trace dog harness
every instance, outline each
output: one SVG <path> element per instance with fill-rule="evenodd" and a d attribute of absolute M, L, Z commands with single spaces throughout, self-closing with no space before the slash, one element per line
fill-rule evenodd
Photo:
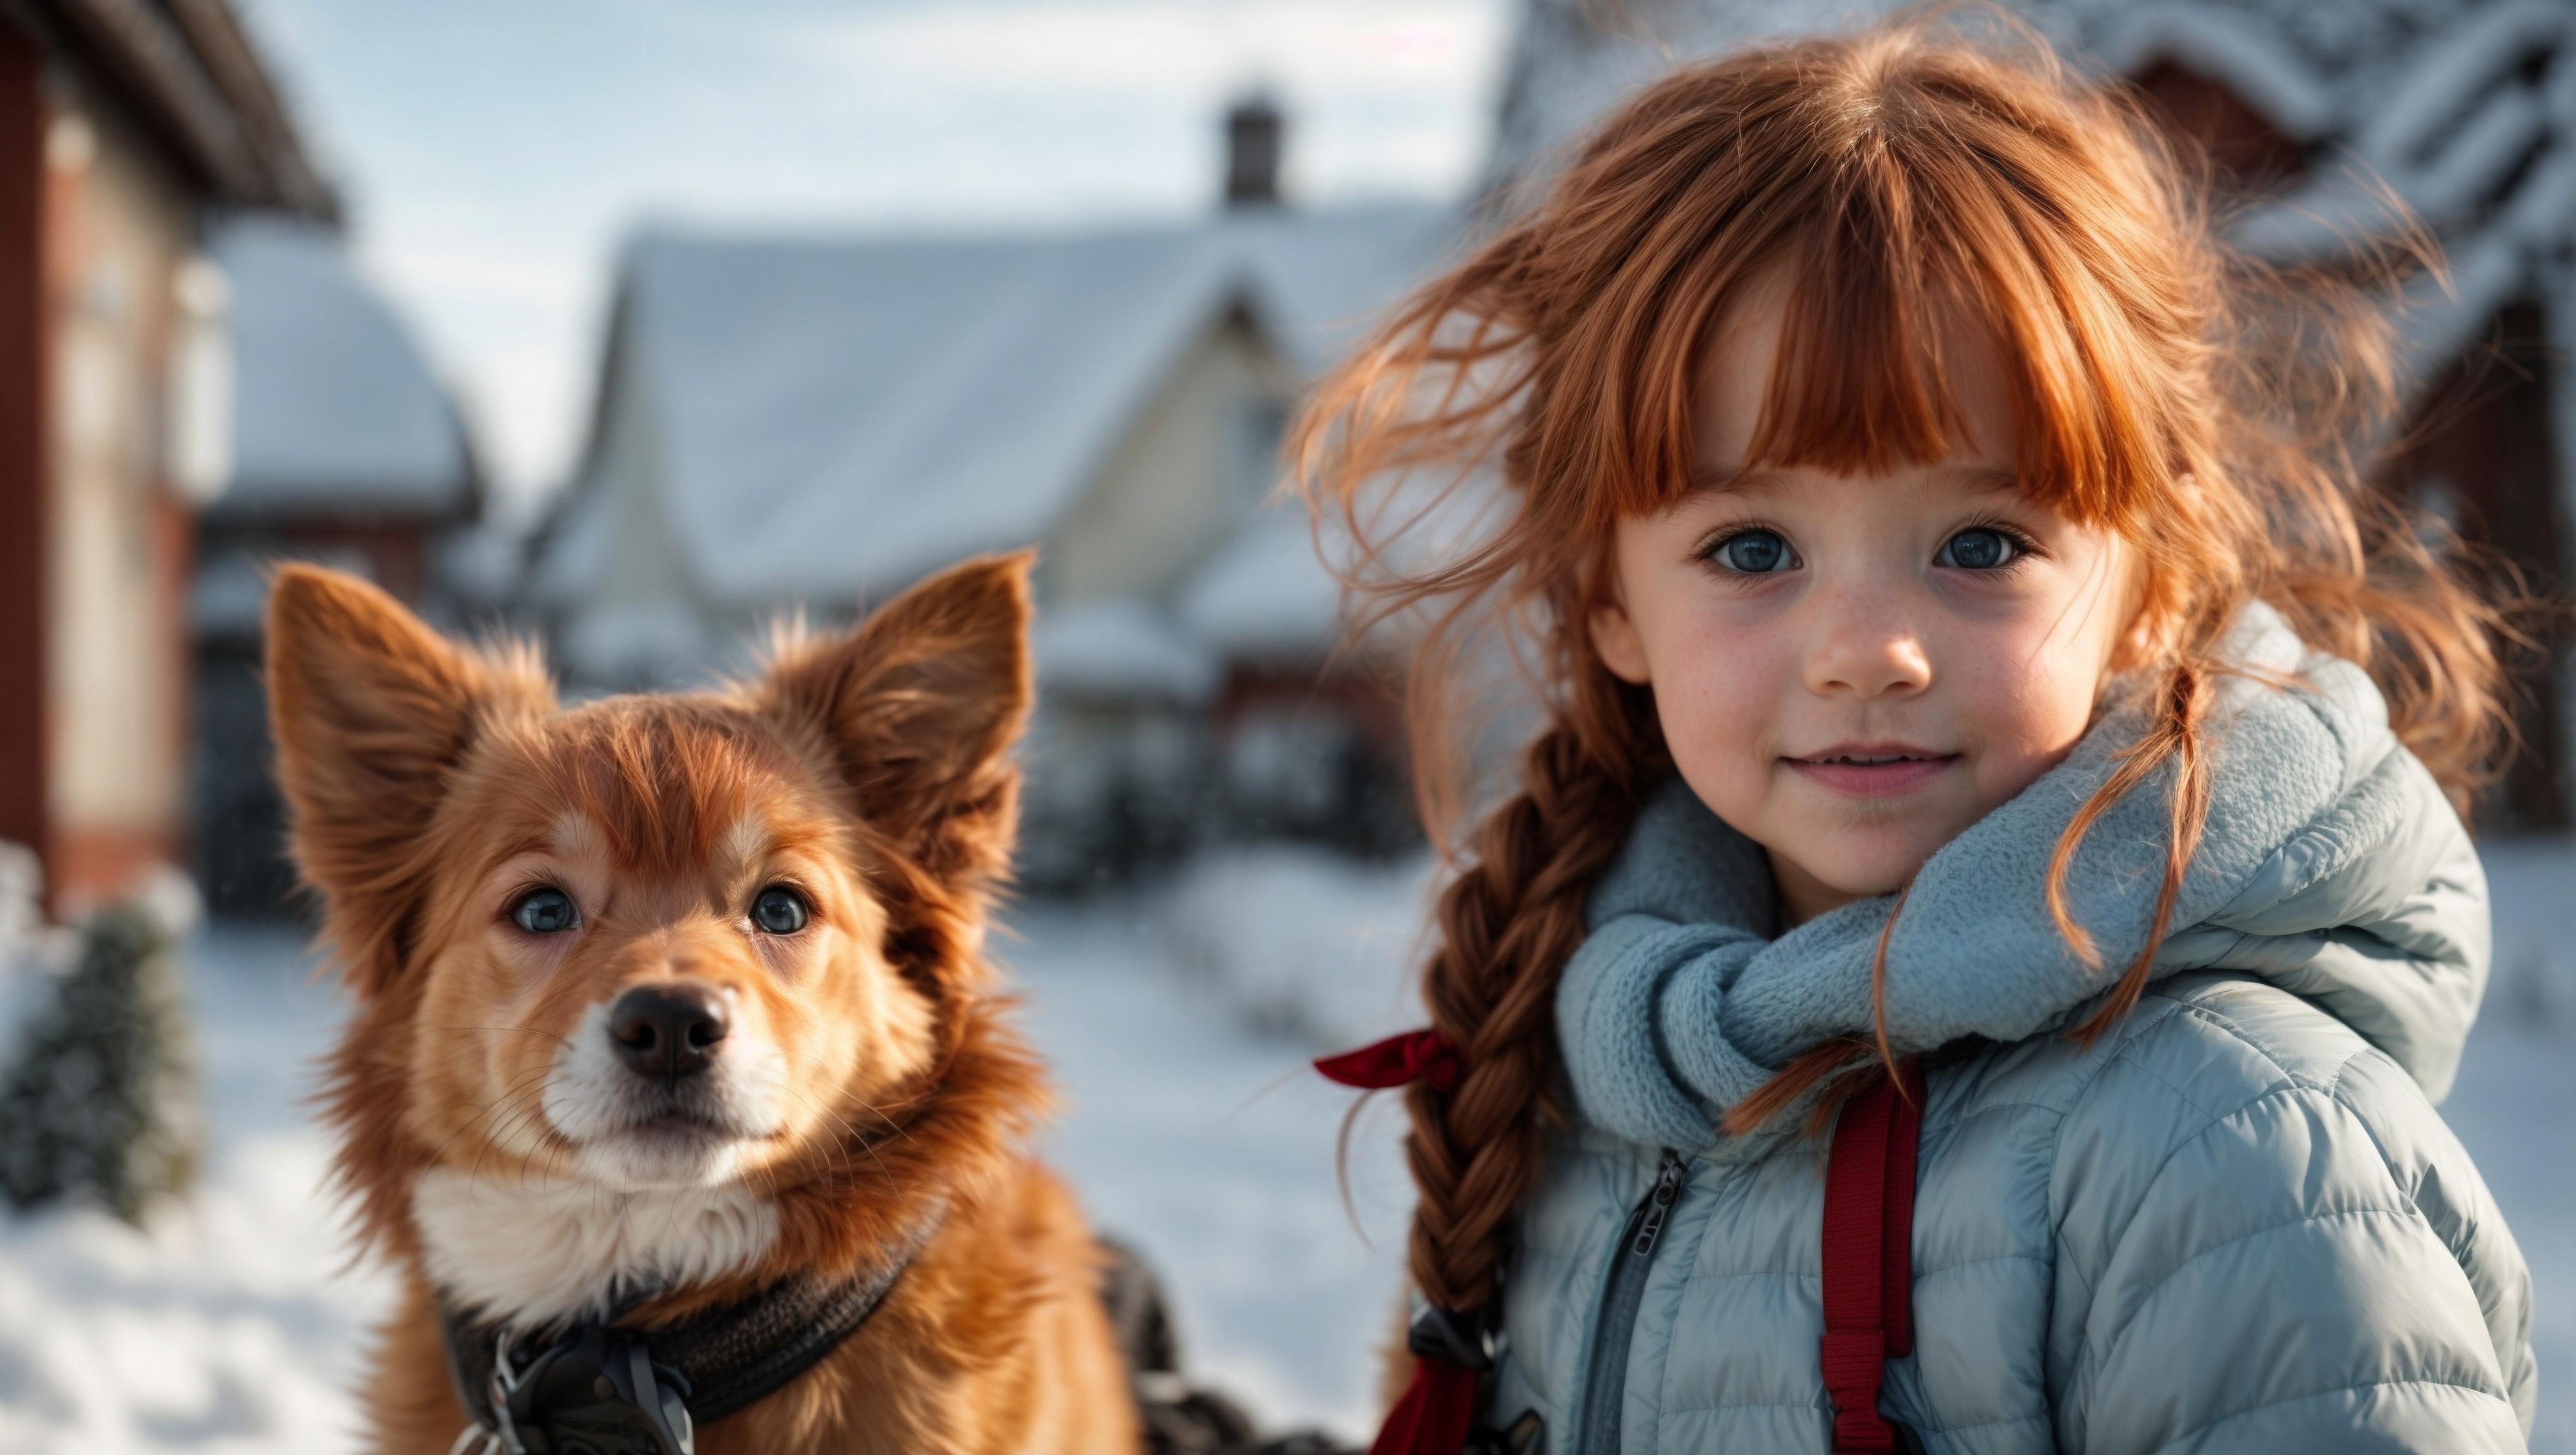
<path fill-rule="evenodd" d="M 886 1264 L 846 1279 L 791 1278 L 663 1329 L 637 1331 L 614 1326 L 645 1299 L 636 1297 L 602 1320 L 529 1332 L 478 1319 L 440 1297 L 439 1308 L 451 1377 L 472 1422 L 461 1434 L 450 1455 L 694 1455 L 694 1428 L 747 1407 L 809 1370 L 864 1324 L 882 1304 L 943 1220 L 933 1215 Z"/>

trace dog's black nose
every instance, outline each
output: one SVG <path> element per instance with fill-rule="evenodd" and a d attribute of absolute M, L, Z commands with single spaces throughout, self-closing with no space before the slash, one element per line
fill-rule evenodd
<path fill-rule="evenodd" d="M 730 1026 L 723 1002 L 706 988 L 681 982 L 638 986 L 623 993 L 613 1005 L 608 1028 L 621 1056 L 635 1072 L 659 1078 L 691 1075 L 704 1070 Z"/>

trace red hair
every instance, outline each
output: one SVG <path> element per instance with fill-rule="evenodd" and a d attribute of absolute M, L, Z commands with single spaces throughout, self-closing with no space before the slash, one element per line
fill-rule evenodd
<path fill-rule="evenodd" d="M 2135 1005 L 2209 803 L 2202 729 L 2223 636 L 2248 602 L 2272 602 L 2311 645 L 2365 665 L 2385 692 L 2395 731 L 2462 803 L 2504 731 L 2497 613 L 2419 524 L 2366 484 L 2358 461 L 2394 402 L 2388 323 L 2366 286 L 2266 272 L 2220 243 L 2190 169 L 2123 92 L 2070 77 L 2042 41 L 1997 15 L 1972 25 L 1919 19 L 1757 50 L 1684 70 L 1645 90 L 1602 125 L 1541 204 L 1414 296 L 1319 388 L 1291 446 L 1310 500 L 1361 543 L 1350 582 L 1372 602 L 1368 620 L 1418 612 L 1428 623 L 1408 699 L 1427 821 L 1460 866 L 1444 892 L 1423 986 L 1434 1024 L 1460 1048 L 1466 1071 L 1453 1090 L 1411 1087 L 1408 1153 L 1420 1194 L 1410 1249 L 1413 1279 L 1435 1304 L 1475 1310 L 1491 1299 L 1509 1215 L 1533 1180 L 1561 1077 L 1551 1009 L 1559 973 L 1582 936 L 1584 894 L 1632 827 L 1642 797 L 1671 772 L 1649 691 L 1613 678 L 1584 634 L 1618 519 L 1659 510 L 1693 487 L 1695 375 L 1714 325 L 1756 277 L 1786 273 L 1787 318 L 1747 463 L 1872 473 L 1945 457 L 1965 419 L 1945 380 L 1941 324 L 1965 314 L 1997 341 L 2014 407 L 2022 488 L 2075 521 L 2117 531 L 2139 558 L 2140 647 L 2118 664 L 2149 706 L 2150 728 L 2064 833 L 2047 887 L 2062 932 L 2089 958 L 2092 941 L 2063 907 L 2062 871 L 2096 817 L 2131 790 L 2159 787 L 2170 801 L 2169 853 L 2149 944 L 2079 1034 L 2097 1037 Z M 1460 708 L 1478 640 L 1512 642 L 1540 689 L 1547 721 L 1524 758 L 1518 790 L 1462 838 L 1448 832 L 1466 792 Z M 1499 467 L 1502 511 L 1472 547 L 1418 567 L 1396 549 L 1392 478 L 1467 480 Z M 1727 1116 L 1732 1131 L 1760 1124 L 1870 1049 L 1858 1040 L 1820 1046 Z"/>

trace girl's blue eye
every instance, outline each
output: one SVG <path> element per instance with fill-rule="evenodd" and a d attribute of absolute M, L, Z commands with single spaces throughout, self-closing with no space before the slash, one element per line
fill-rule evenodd
<path fill-rule="evenodd" d="M 2020 544 L 2000 531 L 1990 528 L 1978 527 L 1959 532 L 1946 542 L 1936 560 L 1936 564 L 1978 571 L 1994 570 L 2009 564 L 2021 554 Z"/>
<path fill-rule="evenodd" d="M 566 893 L 554 887 L 539 887 L 521 896 L 510 908 L 510 919 L 522 930 L 533 935 L 548 935 L 570 930 L 580 922 L 577 907 Z"/>
<path fill-rule="evenodd" d="M 1795 560 L 1786 541 L 1776 533 L 1768 530 L 1751 530 L 1727 538 L 1718 545 L 1712 554 L 1728 570 L 1744 574 L 1767 574 L 1785 569 Z"/>

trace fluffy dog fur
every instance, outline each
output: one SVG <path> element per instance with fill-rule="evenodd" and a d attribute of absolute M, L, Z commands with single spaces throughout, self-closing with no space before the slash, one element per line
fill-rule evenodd
<path fill-rule="evenodd" d="M 648 1329 L 800 1271 L 836 1274 L 879 1264 L 942 1205 L 941 1228 L 872 1319 L 819 1365 L 768 1398 L 699 1432 L 700 1451 L 1132 1451 L 1137 1438 L 1125 1373 L 1098 1298 L 1100 1256 L 1069 1194 L 1026 1150 L 1047 1098 L 1039 1066 L 1008 1025 L 980 945 L 990 891 L 1007 866 L 1018 778 L 1009 758 L 1029 708 L 1027 557 L 979 559 L 916 587 L 843 637 L 782 642 L 765 677 L 721 692 L 620 697 L 562 708 L 531 651 L 451 644 L 362 581 L 306 566 L 281 569 L 268 605 L 268 684 L 295 852 L 357 1005 L 330 1067 L 329 1113 L 341 1136 L 337 1167 L 367 1246 L 402 1269 L 405 1293 L 378 1349 L 368 1407 L 378 1450 L 445 1453 L 468 1421 L 449 1384 L 431 1290 L 527 1326 L 603 1306 L 618 1279 L 666 1289 L 630 1321 Z M 647 984 L 694 986 L 720 999 L 731 1021 L 704 1077 L 663 1084 L 620 1068 L 604 1010 L 624 989 Z M 533 934 L 512 917 L 525 895 L 548 888 L 572 898 L 575 927 Z M 783 884 L 812 906 L 801 930 L 772 934 L 752 919 L 755 897 Z"/>

